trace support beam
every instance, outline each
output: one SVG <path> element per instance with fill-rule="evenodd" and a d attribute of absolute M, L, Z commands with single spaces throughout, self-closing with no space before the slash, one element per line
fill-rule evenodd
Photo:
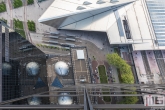
<path fill-rule="evenodd" d="M 41 109 L 67 109 L 65 108 L 70 109 L 83 109 L 84 107 L 84 105 L 68 105 L 70 106 L 62 105 L 2 105 L 1 104 L 0 109 L 13 109 L 11 110 L 16 109 L 17 110 L 21 109 L 25 110 L 26 109 L 34 109 L 32 110 Z"/>
<path fill-rule="evenodd" d="M 111 109 L 109 108 L 114 109 L 120 109 L 118 108 L 122 109 L 127 108 L 128 110 L 128 108 L 132 109 L 136 109 L 140 108 L 141 109 L 145 109 L 150 108 L 150 109 L 154 107 L 144 106 L 144 104 L 95 104 L 93 105 L 94 109 Z M 158 108 L 164 107 L 162 106 Z"/>
<path fill-rule="evenodd" d="M 87 99 L 85 94 L 86 94 L 85 88 L 84 90 L 84 110 L 88 110 L 87 107 Z"/>
<path fill-rule="evenodd" d="M 2 102 L 2 26 L 0 21 L 0 102 Z"/>
<path fill-rule="evenodd" d="M 85 88 L 85 94 L 83 95 L 86 95 L 89 107 L 89 110 L 93 110 L 93 105 L 92 107 L 91 101 L 88 94 L 87 90 Z"/>

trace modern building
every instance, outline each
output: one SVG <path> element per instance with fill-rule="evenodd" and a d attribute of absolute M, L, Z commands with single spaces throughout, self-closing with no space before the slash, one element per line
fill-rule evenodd
<path fill-rule="evenodd" d="M 164 42 L 164 15 L 164 10 L 165 5 L 163 0 L 89 0 L 77 0 L 73 1 L 65 0 L 55 0 L 45 12 L 39 19 L 38 21 L 42 23 L 59 29 L 70 30 L 92 31 L 103 32 L 107 33 L 107 35 L 110 44 L 117 45 L 124 45 L 131 44 L 134 51 L 135 50 L 156 50 L 165 49 Z M 55 12 L 53 14 L 50 12 Z"/>
<path fill-rule="evenodd" d="M 60 88 L 53 89 L 55 88 L 48 89 L 45 83 L 47 80 L 46 59 L 46 55 L 32 44 L 23 38 L 18 34 L 9 29 L 3 22 L 0 22 L 0 109 L 71 109 L 88 110 L 99 109 L 97 110 L 106 109 L 121 109 L 125 108 L 136 109 L 150 109 L 154 107 L 161 108 L 165 106 L 164 98 L 159 96 L 164 95 L 165 86 L 156 84 L 133 84 L 92 84 L 89 67 L 87 49 L 84 47 L 78 47 L 70 48 L 72 64 L 74 68 L 72 73 L 69 65 L 61 60 L 53 64 L 53 69 L 48 72 L 57 73 L 57 75 L 52 85 L 48 85 L 49 87 L 53 85 Z M 72 1 L 68 0 L 55 0 L 39 20 L 39 22 L 52 26 L 59 29 L 71 30 L 92 31 L 102 32 L 106 33 L 110 43 L 115 46 L 126 45 L 132 45 L 133 50 L 153 50 L 164 49 L 163 38 L 164 34 L 163 20 L 157 20 L 164 17 L 159 12 L 163 13 L 163 2 L 159 0 L 107 0 L 76 0 Z M 129 96 L 146 97 L 146 102 L 137 104 L 113 104 L 113 101 L 121 97 L 127 97 Z M 63 86 L 57 76 L 64 77 L 71 74 L 70 73 L 74 74 L 75 85 L 69 85 Z M 112 103 L 99 103 L 102 99 L 99 97 L 108 97 L 112 98 Z M 50 98 L 56 102 L 54 103 L 50 103 Z M 70 81 L 70 79 L 64 79 L 61 81 Z M 146 64 L 147 69 L 151 65 Z M 70 47 L 72 47 L 71 44 L 66 44 Z M 156 6 L 160 4 L 160 8 Z M 49 79 L 53 81 L 53 77 Z M 56 12 L 53 15 L 52 12 Z M 151 55 L 151 52 L 147 52 Z M 142 98 L 140 101 L 143 102 Z M 159 28 L 157 32 L 157 28 Z"/>
<path fill-rule="evenodd" d="M 13 99 L 16 98 L 29 95 L 36 93 L 43 92 L 48 90 L 48 89 L 47 85 L 41 88 L 34 89 L 35 86 L 38 78 L 42 79 L 42 81 L 46 83 L 48 79 L 45 79 L 46 73 L 47 75 L 46 68 L 46 57 L 45 53 L 44 53 L 38 49 L 32 44 L 24 38 L 17 33 L 15 32 L 2 22 L 0 20 L 0 102 Z M 24 103 L 26 102 L 28 104 L 27 100 L 18 102 L 19 103 Z M 28 102 L 30 103 L 34 103 L 33 99 L 32 102 Z"/>

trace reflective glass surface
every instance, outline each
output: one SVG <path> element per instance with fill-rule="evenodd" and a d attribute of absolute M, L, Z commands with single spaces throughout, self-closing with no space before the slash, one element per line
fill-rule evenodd
<path fill-rule="evenodd" d="M 146 0 L 146 2 L 149 14 L 150 14 L 150 16 L 153 26 L 155 33 L 158 43 L 159 46 L 165 46 L 165 40 L 162 39 L 165 39 L 165 0 Z"/>

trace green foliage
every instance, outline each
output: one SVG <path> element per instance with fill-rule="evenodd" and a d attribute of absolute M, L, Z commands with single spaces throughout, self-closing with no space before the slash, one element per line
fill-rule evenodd
<path fill-rule="evenodd" d="M 28 0 L 27 3 L 29 5 L 30 5 L 34 4 L 34 0 Z"/>
<path fill-rule="evenodd" d="M 0 13 L 3 12 L 7 11 L 6 10 L 6 6 L 4 2 L 0 3 Z"/>
<path fill-rule="evenodd" d="M 114 52 L 118 54 L 119 56 L 120 54 L 120 50 L 118 48 L 114 48 Z"/>
<path fill-rule="evenodd" d="M 108 63 L 116 67 L 119 73 L 119 78 L 121 83 L 132 84 L 134 84 L 134 78 L 133 74 L 131 70 L 131 68 L 120 56 L 116 53 L 112 53 L 114 54 L 108 54 L 107 57 Z M 136 96 L 127 96 L 129 97 L 124 97 L 124 99 L 119 103 L 126 104 L 133 104 L 137 103 L 138 99 L 138 97 Z M 136 92 L 129 92 L 131 93 L 127 93 L 130 94 L 136 94 Z"/>
<path fill-rule="evenodd" d="M 98 67 L 100 79 L 100 82 L 106 84 L 104 83 L 108 83 L 108 82 L 106 74 L 105 66 L 103 65 L 99 65 Z"/>
<path fill-rule="evenodd" d="M 118 69 L 119 69 L 121 81 L 121 83 L 132 84 L 134 83 L 134 78 L 132 73 L 131 68 L 117 53 L 112 53 L 114 54 L 108 54 L 107 57 L 108 63 L 114 66 Z"/>
<path fill-rule="evenodd" d="M 7 20 L 3 18 L 0 19 L 0 20 L 7 24 Z"/>
<path fill-rule="evenodd" d="M 110 102 L 111 100 L 110 96 L 103 96 L 103 100 L 106 102 Z M 103 92 L 105 91 L 109 91 L 109 89 L 103 89 L 103 90 L 102 94 L 106 94 L 104 95 L 110 94 L 110 92 Z"/>
<path fill-rule="evenodd" d="M 23 26 L 23 22 L 18 20 L 19 19 L 14 19 L 14 27 L 16 32 L 19 33 L 22 37 L 26 38 L 26 37 Z"/>
<path fill-rule="evenodd" d="M 28 20 L 27 25 L 28 23 L 28 29 L 31 31 L 35 32 L 36 30 L 35 24 L 34 21 L 32 21 Z"/>
<path fill-rule="evenodd" d="M 14 19 L 14 25 L 15 29 L 23 29 L 23 22 L 18 20 L 19 19 Z"/>
<path fill-rule="evenodd" d="M 22 6 L 23 4 L 22 5 L 22 0 L 14 0 L 13 3 L 14 8 L 18 8 Z"/>
<path fill-rule="evenodd" d="M 93 60 L 96 60 L 95 56 L 93 56 Z"/>
<path fill-rule="evenodd" d="M 21 30 L 15 29 L 16 32 L 19 33 L 22 37 L 26 39 L 26 36 L 24 30 Z"/>
<path fill-rule="evenodd" d="M 128 97 L 124 97 L 122 101 L 121 100 L 120 104 L 135 104 L 139 101 L 138 100 L 137 96 L 126 96 Z"/>
<path fill-rule="evenodd" d="M 104 65 L 99 65 L 98 67 L 100 79 L 100 82 L 104 84 L 108 84 L 108 82 L 106 74 L 106 70 Z M 104 101 L 106 102 L 110 102 L 111 100 L 112 99 L 108 96 L 103 96 Z M 101 92 L 104 94 L 111 94 L 108 92 Z M 108 91 L 108 89 L 105 89 L 105 91 Z M 103 91 L 104 91 L 104 90 L 103 89 Z"/>

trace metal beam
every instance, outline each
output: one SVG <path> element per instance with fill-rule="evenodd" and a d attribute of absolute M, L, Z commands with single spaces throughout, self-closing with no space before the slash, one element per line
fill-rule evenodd
<path fill-rule="evenodd" d="M 84 96 L 84 94 L 78 94 L 74 95 L 70 94 L 64 95 L 58 94 L 60 95 L 34 95 L 32 96 L 39 97 L 52 97 L 65 96 Z"/>
<path fill-rule="evenodd" d="M 86 95 L 85 90 L 84 88 L 84 110 L 88 110 L 87 107 L 87 99 L 85 93 Z"/>
<path fill-rule="evenodd" d="M 85 94 L 83 95 L 86 95 L 88 103 L 90 109 L 88 110 L 93 110 L 93 106 L 92 105 L 87 91 L 85 87 Z"/>
<path fill-rule="evenodd" d="M 2 26 L 0 21 L 0 103 L 2 100 Z"/>
<path fill-rule="evenodd" d="M 0 105 L 0 109 L 18 109 L 16 110 L 20 109 L 24 109 L 22 110 L 29 109 L 35 109 L 33 110 L 40 109 L 67 109 L 65 108 L 70 109 L 83 109 L 84 107 L 85 106 L 80 104 L 78 105 L 68 105 L 70 106 L 62 105 Z"/>
<path fill-rule="evenodd" d="M 53 91 L 49 91 L 49 93 L 54 92 L 59 92 L 57 93 L 62 92 L 73 92 L 71 93 L 76 92 L 77 92 L 77 91 L 73 91 L 67 90 L 69 91 L 64 90 L 60 90 L 60 91 L 55 90 Z M 82 94 L 83 92 L 84 91 L 80 91 Z M 78 91 L 78 92 L 79 92 L 79 91 Z"/>
<path fill-rule="evenodd" d="M 102 94 L 98 95 L 100 94 L 96 95 L 90 94 L 90 96 L 143 96 L 148 94 Z M 152 95 L 154 95 L 153 93 Z"/>
<path fill-rule="evenodd" d="M 137 109 L 139 108 L 144 109 L 150 108 L 150 109 L 154 107 L 155 106 L 149 107 L 150 106 L 145 106 L 142 104 L 95 104 L 93 105 L 94 109 L 111 109 L 109 108 L 113 109 L 111 108 L 115 109 L 119 109 L 119 108 L 123 109 L 124 108 Z M 160 106 L 159 108 L 163 107 L 164 109 L 164 106 Z"/>

